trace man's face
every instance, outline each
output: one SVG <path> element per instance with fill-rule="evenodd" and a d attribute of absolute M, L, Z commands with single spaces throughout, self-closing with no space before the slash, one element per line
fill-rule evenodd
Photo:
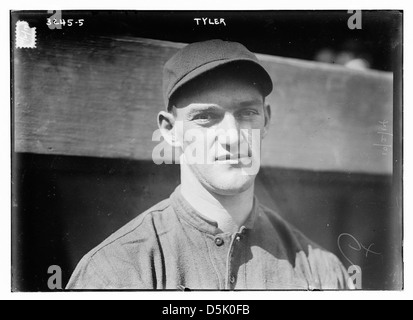
<path fill-rule="evenodd" d="M 260 143 L 268 128 L 269 122 L 269 107 L 264 105 L 264 98 L 257 88 L 245 80 L 229 75 L 209 79 L 193 86 L 194 90 L 188 90 L 176 100 L 175 121 L 175 128 L 177 137 L 185 137 L 180 143 L 186 160 L 193 155 L 193 150 L 203 150 L 204 161 L 194 163 L 186 162 L 194 175 L 208 191 L 223 195 L 230 195 L 237 194 L 248 189 L 253 185 L 260 163 Z M 252 166 L 258 167 L 255 173 L 248 169 Z M 188 135 L 196 139 L 186 139 Z M 256 134 L 252 134 L 254 129 Z"/>

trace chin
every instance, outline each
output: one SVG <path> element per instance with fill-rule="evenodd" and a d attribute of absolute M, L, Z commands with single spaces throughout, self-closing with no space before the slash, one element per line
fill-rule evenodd
<path fill-rule="evenodd" d="M 239 194 L 247 190 L 253 186 L 255 178 L 255 176 L 245 176 L 239 175 L 230 177 L 227 175 L 217 175 L 204 180 L 207 189 L 217 194 L 224 195 L 234 195 Z"/>

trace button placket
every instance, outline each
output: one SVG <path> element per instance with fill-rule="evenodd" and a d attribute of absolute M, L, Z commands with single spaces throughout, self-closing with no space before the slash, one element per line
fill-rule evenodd
<path fill-rule="evenodd" d="M 221 247 L 224 243 L 224 239 L 220 237 L 216 237 L 214 241 L 216 245 L 216 246 Z"/>
<path fill-rule="evenodd" d="M 237 280 L 236 276 L 233 271 L 234 267 L 233 263 L 234 257 L 234 253 L 236 249 L 236 246 L 241 242 L 242 238 L 242 237 L 241 233 L 238 233 L 234 234 L 230 245 L 230 249 L 228 254 L 227 267 L 227 288 L 230 289 L 234 289 Z"/>
<path fill-rule="evenodd" d="M 227 289 L 227 280 L 226 276 L 227 266 L 226 259 L 228 256 L 228 251 L 230 248 L 231 239 L 230 235 L 223 233 L 218 233 L 214 234 L 210 234 L 206 236 L 209 240 L 208 245 L 211 260 L 216 272 L 219 279 L 219 286 L 220 290 Z"/>

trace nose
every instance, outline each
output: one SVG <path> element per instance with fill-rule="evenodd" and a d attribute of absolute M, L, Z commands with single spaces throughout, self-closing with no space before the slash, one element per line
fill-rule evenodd
<path fill-rule="evenodd" d="M 227 113 L 221 122 L 219 127 L 218 140 L 221 145 L 229 147 L 234 146 L 238 147 L 240 140 L 240 131 L 239 124 L 233 114 Z"/>

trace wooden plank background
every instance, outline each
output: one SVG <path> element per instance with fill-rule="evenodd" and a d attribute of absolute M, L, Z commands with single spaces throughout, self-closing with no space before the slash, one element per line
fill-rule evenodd
<path fill-rule="evenodd" d="M 153 131 L 157 129 L 156 114 L 164 108 L 162 96 L 162 66 L 183 44 L 139 38 L 122 38 L 94 37 L 86 39 L 70 40 L 43 39 L 37 43 L 37 49 L 13 49 L 14 101 L 14 147 L 16 152 L 86 156 L 148 160 L 152 159 L 152 151 L 158 142 L 152 142 Z M 392 74 L 375 71 L 356 71 L 337 66 L 264 55 L 257 55 L 275 82 L 275 90 L 268 99 L 272 107 L 273 119 L 269 135 L 264 142 L 262 160 L 264 166 L 308 170 L 388 174 L 392 173 L 392 154 L 391 149 L 384 156 L 381 148 L 374 145 L 381 144 L 380 121 L 386 121 L 390 134 L 392 127 Z"/>

